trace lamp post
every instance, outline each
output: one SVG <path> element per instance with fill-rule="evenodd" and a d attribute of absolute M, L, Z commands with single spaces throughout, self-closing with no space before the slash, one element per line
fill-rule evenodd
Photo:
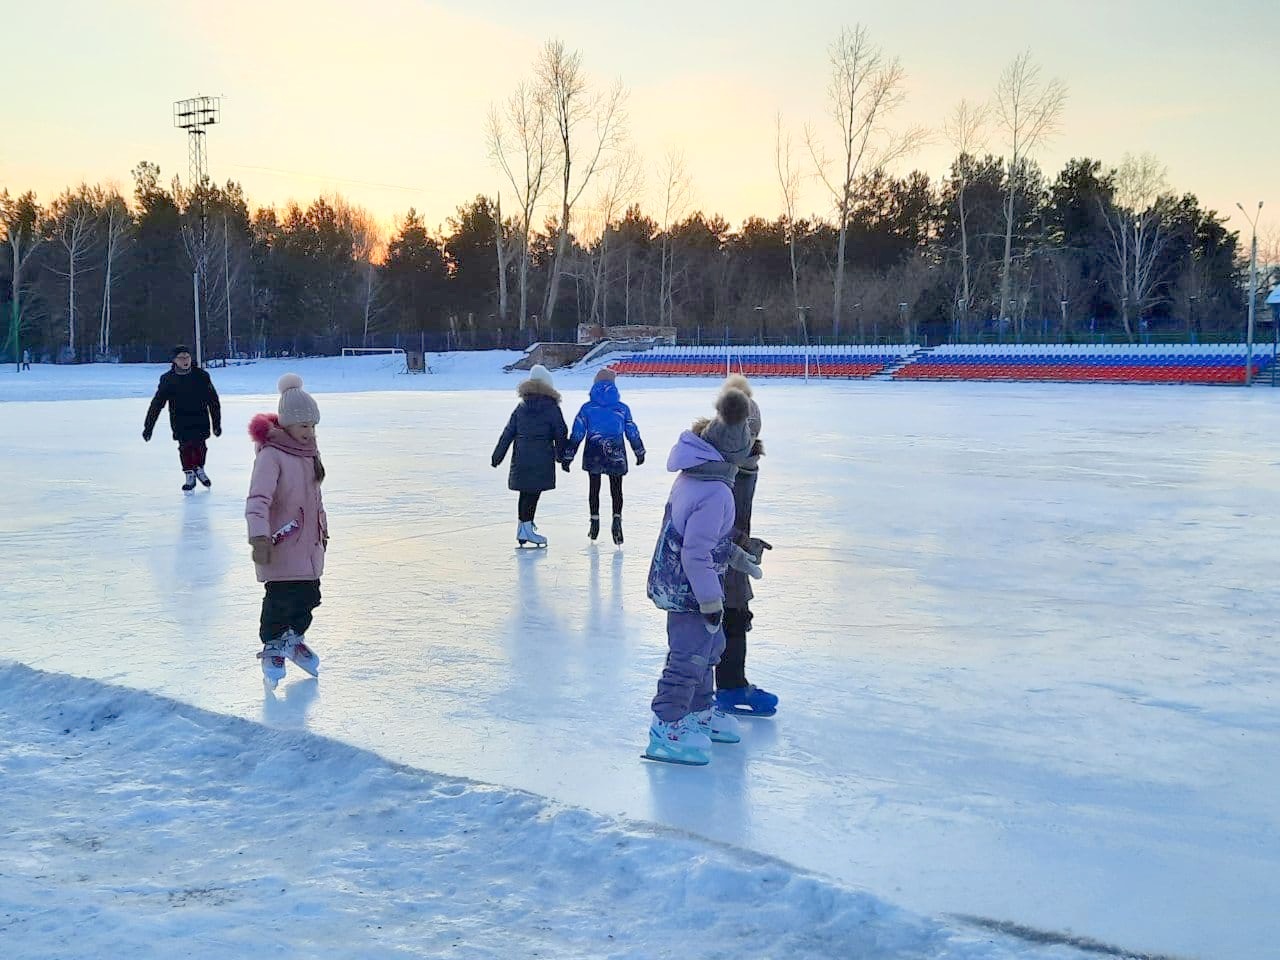
<path fill-rule="evenodd" d="M 1252 232 L 1250 267 L 1250 286 L 1248 310 L 1247 341 L 1247 355 L 1245 377 L 1245 386 L 1252 385 L 1253 369 L 1253 347 L 1257 289 L 1257 220 L 1264 201 L 1259 201 L 1254 215 L 1251 219 L 1240 203 L 1236 203 L 1237 207 L 1251 224 Z"/>
<path fill-rule="evenodd" d="M 909 343 L 910 339 L 907 324 L 907 316 L 908 304 L 900 301 L 898 305 L 900 313 L 900 325 L 902 330 L 903 342 L 905 344 Z"/>
<path fill-rule="evenodd" d="M 1060 300 L 1062 323 L 1062 337 L 1065 342 L 1067 333 L 1068 317 L 1068 307 L 1069 301 L 1065 298 Z"/>
<path fill-rule="evenodd" d="M 797 309 L 802 328 L 802 333 L 805 345 L 805 380 L 808 381 L 809 377 L 809 363 L 810 347 L 807 329 L 807 312 L 811 309 L 807 306 L 799 306 Z"/>
<path fill-rule="evenodd" d="M 759 341 L 762 347 L 764 344 L 765 329 L 764 310 L 763 305 L 755 305 L 754 310 L 756 315 Z"/>
<path fill-rule="evenodd" d="M 1198 331 L 1196 325 L 1195 305 L 1198 299 L 1197 295 L 1188 295 L 1188 302 L 1189 311 L 1188 330 L 1189 338 L 1191 343 L 1198 343 Z"/>

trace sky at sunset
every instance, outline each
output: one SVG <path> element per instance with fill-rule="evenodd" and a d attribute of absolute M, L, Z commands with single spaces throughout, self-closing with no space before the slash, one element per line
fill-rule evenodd
<path fill-rule="evenodd" d="M 552 37 L 581 52 L 588 76 L 601 88 L 619 78 L 627 89 L 630 137 L 647 162 L 650 194 L 659 186 L 658 164 L 670 150 L 684 153 L 695 206 L 738 223 L 748 214 L 777 217 L 781 206 L 773 166 L 775 116 L 780 112 L 798 139 L 805 124 L 825 133 L 826 48 L 841 27 L 861 22 L 907 72 L 909 96 L 900 121 L 937 127 L 959 98 L 987 99 L 1003 66 L 1024 49 L 1070 89 L 1060 135 L 1037 155 L 1050 176 L 1070 157 L 1086 155 L 1117 164 L 1125 152 L 1153 152 L 1166 164 L 1172 189 L 1192 192 L 1248 231 L 1234 204 L 1268 200 L 1262 223 L 1268 234 L 1280 227 L 1280 122 L 1272 108 L 1280 66 L 1274 0 L 1109 0 L 1040 4 L 999 0 L 906 0 L 877 4 L 813 0 L 785 3 L 750 0 L 650 0 L 644 3 L 384 0 L 226 0 L 201 4 L 153 0 L 1 0 L 8 82 L 0 113 L 0 188 L 37 190 L 43 200 L 77 181 L 117 181 L 128 193 L 131 167 L 144 158 L 160 164 L 165 177 L 187 171 L 186 135 L 172 127 L 172 101 L 200 94 L 223 96 L 223 122 L 209 136 L 209 170 L 215 181 L 239 180 L 253 203 L 282 203 L 337 191 L 389 223 L 413 205 L 436 227 L 477 193 L 493 194 L 504 185 L 487 157 L 484 132 L 486 111 L 528 76 L 541 43 Z M 936 178 L 945 172 L 953 150 L 940 137 L 894 171 L 920 167 Z M 830 207 L 811 179 L 801 207 L 826 216 Z"/>

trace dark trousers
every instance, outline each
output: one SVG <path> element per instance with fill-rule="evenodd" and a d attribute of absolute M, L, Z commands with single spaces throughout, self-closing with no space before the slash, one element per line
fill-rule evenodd
<path fill-rule="evenodd" d="M 308 581 L 278 581 L 266 583 L 260 622 L 260 639 L 265 644 L 277 638 L 289 629 L 300 635 L 304 634 L 313 621 L 312 611 L 321 603 L 320 580 Z"/>
<path fill-rule="evenodd" d="M 203 468 L 206 462 L 207 450 L 206 440 L 200 439 L 199 440 L 183 441 L 179 443 L 178 450 L 183 470 L 194 470 L 198 468 Z"/>
<path fill-rule="evenodd" d="M 751 628 L 752 614 L 748 607 L 738 608 L 727 607 L 724 612 L 725 649 L 715 671 L 716 689 L 729 689 L 749 686 L 745 673 L 746 645 L 746 634 Z"/>
<path fill-rule="evenodd" d="M 541 495 L 541 491 L 525 492 L 523 491 L 519 493 L 518 505 L 518 518 L 520 522 L 531 522 L 534 520 L 539 500 Z"/>
<path fill-rule="evenodd" d="M 591 516 L 598 517 L 600 512 L 601 474 L 591 473 L 589 477 L 589 507 Z M 622 489 L 623 477 L 619 475 L 610 475 L 609 479 L 613 513 L 616 516 L 620 516 L 623 508 L 623 494 Z"/>

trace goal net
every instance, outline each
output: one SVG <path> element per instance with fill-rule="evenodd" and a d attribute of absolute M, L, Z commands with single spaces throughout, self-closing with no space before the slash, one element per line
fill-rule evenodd
<path fill-rule="evenodd" d="M 365 356 L 382 356 L 388 359 L 381 367 L 393 367 L 397 373 L 406 373 L 411 372 L 410 360 L 405 350 L 400 348 L 354 347 L 342 347 L 342 358 Z"/>

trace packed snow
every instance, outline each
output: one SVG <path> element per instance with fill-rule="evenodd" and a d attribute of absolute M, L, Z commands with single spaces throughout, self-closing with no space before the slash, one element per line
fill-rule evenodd
<path fill-rule="evenodd" d="M 162 366 L 0 369 L 0 599 L 1 719 L 0 956 L 382 956 L 1079 958 L 1089 953 L 1263 960 L 1280 940 L 1276 664 L 1271 637 L 1280 609 L 1267 575 L 1280 524 L 1275 516 L 1277 395 L 1269 390 L 1126 386 L 757 382 L 767 446 L 756 507 L 758 532 L 775 543 L 758 594 L 747 672 L 783 698 L 777 718 L 747 723 L 742 744 L 717 746 L 711 767 L 691 769 L 641 762 L 649 699 L 665 653 L 661 614 L 644 597 L 644 576 L 670 478 L 660 470 L 667 446 L 713 399 L 711 381 L 620 381 L 654 457 L 626 480 L 626 546 L 588 544 L 584 476 L 564 474 L 538 514 L 548 552 L 514 551 L 515 499 L 488 461 L 520 377 L 500 371 L 515 355 L 433 356 L 430 376 L 401 375 L 387 358 L 273 361 L 211 371 L 224 399 L 225 436 L 210 442 L 211 490 L 183 496 L 176 452 L 161 428 L 143 445 L 141 417 Z M 318 682 L 292 674 L 274 695 L 264 692 L 254 657 L 260 590 L 248 559 L 242 511 L 252 453 L 243 424 L 273 403 L 275 378 L 292 368 L 320 400 L 332 542 L 312 642 L 325 661 Z M 570 416 L 585 397 L 589 372 L 556 375 Z"/>

